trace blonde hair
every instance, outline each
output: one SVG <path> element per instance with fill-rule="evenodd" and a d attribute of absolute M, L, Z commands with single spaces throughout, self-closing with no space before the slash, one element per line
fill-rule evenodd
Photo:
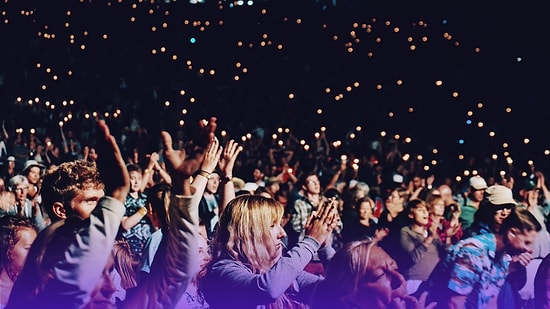
<path fill-rule="evenodd" d="M 265 273 L 275 264 L 277 257 L 277 251 L 274 245 L 269 229 L 273 224 L 278 223 L 282 217 L 284 209 L 282 205 L 272 198 L 267 198 L 263 196 L 246 194 L 236 197 L 228 203 L 220 217 L 218 230 L 213 241 L 213 259 L 216 260 L 226 256 L 243 263 L 255 273 Z"/>
<path fill-rule="evenodd" d="M 365 240 L 352 241 L 347 243 L 335 253 L 327 268 L 326 277 L 316 288 L 312 300 L 311 308 L 353 308 L 354 306 L 350 300 L 354 298 L 359 292 L 359 288 L 360 282 L 373 270 L 369 270 L 370 255 L 373 247 L 377 246 L 375 241 L 371 239 L 363 239 Z"/>

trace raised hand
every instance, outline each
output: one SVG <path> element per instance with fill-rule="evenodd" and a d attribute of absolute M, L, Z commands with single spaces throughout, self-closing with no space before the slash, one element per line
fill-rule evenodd
<path fill-rule="evenodd" d="M 209 121 L 201 120 L 199 126 L 200 131 L 197 139 L 190 141 L 193 146 L 192 148 L 188 148 L 189 152 L 184 149 L 176 150 L 173 148 L 172 137 L 168 132 L 162 130 L 161 135 L 163 141 L 166 166 L 168 172 L 172 178 L 172 188 L 176 194 L 189 194 L 190 190 L 189 178 L 198 170 L 204 156 L 204 148 L 215 139 L 214 132 L 217 126 L 215 117 L 211 117 Z"/>
<path fill-rule="evenodd" d="M 315 238 L 320 244 L 324 244 L 329 236 L 331 236 L 333 229 L 337 226 L 339 217 L 337 210 L 337 203 L 338 203 L 336 199 L 329 199 L 320 204 L 320 208 L 309 217 L 305 227 L 305 235 Z"/>
<path fill-rule="evenodd" d="M 203 160 L 201 164 L 201 169 L 209 173 L 212 173 L 216 167 L 220 159 L 223 149 L 223 148 L 219 146 L 219 140 L 215 137 L 208 145 L 205 152 L 204 151 L 204 156 Z"/>
<path fill-rule="evenodd" d="M 227 142 L 227 143 L 219 162 L 218 166 L 225 177 L 232 177 L 233 167 L 234 169 L 234 164 L 239 153 L 244 149 L 239 145 L 232 139 Z"/>
<path fill-rule="evenodd" d="M 130 180 L 126 165 L 115 138 L 110 132 L 109 128 L 104 120 L 98 120 L 97 124 L 99 128 L 98 132 L 97 143 L 98 156 L 96 162 L 101 178 L 105 185 L 105 191 L 106 195 L 110 196 L 124 203 L 130 188 Z"/>

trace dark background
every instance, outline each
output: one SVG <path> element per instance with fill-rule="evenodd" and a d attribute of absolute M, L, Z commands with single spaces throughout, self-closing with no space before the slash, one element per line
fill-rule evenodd
<path fill-rule="evenodd" d="M 423 155 L 427 162 L 432 157 L 456 174 L 469 165 L 463 161 L 491 161 L 491 154 L 498 154 L 496 167 L 506 169 L 505 157 L 510 155 L 518 169 L 528 170 L 528 159 L 539 169 L 548 168 L 548 123 L 547 98 L 549 75 L 548 27 L 542 5 L 525 2 L 501 3 L 491 6 L 482 2 L 442 1 L 435 4 L 415 1 L 256 1 L 251 5 L 225 1 L 208 1 L 195 5 L 183 2 L 93 1 L 22 1 L 1 2 L 0 93 L 1 115 L 8 130 L 37 128 L 42 135 L 55 133 L 61 120 L 65 127 L 79 131 L 88 130 L 91 120 L 85 116 L 94 112 L 113 121 L 114 130 L 120 132 L 134 119 L 151 132 L 182 129 L 178 122 L 192 123 L 204 117 L 217 116 L 220 128 L 236 139 L 258 127 L 264 128 L 268 139 L 279 127 L 289 128 L 297 138 L 309 141 L 325 125 L 329 140 L 345 140 L 352 132 L 362 141 L 357 152 L 377 138 L 389 143 L 395 135 L 412 138 L 412 142 L 399 144 L 403 152 Z M 384 138 L 379 137 L 381 130 L 389 134 Z M 337 94 L 343 94 L 343 100 L 334 99 Z M 167 49 L 154 55 L 151 50 Z M 443 81 L 442 87 L 434 85 L 437 80 Z M 468 159 L 457 160 L 460 153 Z"/>

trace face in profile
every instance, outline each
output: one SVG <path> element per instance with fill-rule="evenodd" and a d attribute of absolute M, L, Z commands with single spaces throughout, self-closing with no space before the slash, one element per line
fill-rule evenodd
<path fill-rule="evenodd" d="M 279 221 L 273 223 L 269 230 L 275 247 L 276 256 L 275 259 L 278 260 L 282 255 L 283 244 L 282 243 L 283 238 L 287 236 L 286 235 L 285 231 L 281 225 L 281 219 L 277 220 Z"/>
<path fill-rule="evenodd" d="M 97 189 L 89 188 L 91 189 L 79 190 L 76 196 L 72 199 L 71 204 L 71 208 L 74 213 L 80 218 L 85 219 L 89 218 L 92 212 L 95 208 L 98 202 L 105 194 L 102 189 Z"/>
<path fill-rule="evenodd" d="M 353 303 L 359 308 L 385 308 L 396 298 L 400 298 L 407 295 L 406 282 L 404 278 L 397 270 L 397 263 L 382 249 L 375 244 L 371 249 L 367 270 L 364 276 L 359 281 L 356 294 Z"/>
<path fill-rule="evenodd" d="M 507 240 L 507 247 L 506 251 L 512 256 L 520 254 L 526 252 L 533 253 L 533 243 L 537 235 L 537 231 L 534 230 L 521 232 L 518 228 L 513 228 L 506 234 Z"/>
<path fill-rule="evenodd" d="M 22 270 L 24 265 L 31 246 L 37 236 L 37 232 L 31 228 L 20 228 L 17 233 L 18 240 L 11 250 L 8 250 L 8 259 L 10 262 L 8 266 L 8 270 L 12 276 L 17 276 Z"/>
<path fill-rule="evenodd" d="M 116 309 L 116 304 L 113 296 L 116 291 L 116 286 L 113 281 L 112 276 L 113 271 L 114 273 L 114 257 L 110 255 L 109 259 L 97 284 L 91 294 L 89 303 L 83 309 Z"/>

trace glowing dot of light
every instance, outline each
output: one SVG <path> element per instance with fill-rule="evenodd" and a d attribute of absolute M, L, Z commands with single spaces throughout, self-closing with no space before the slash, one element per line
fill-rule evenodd
<path fill-rule="evenodd" d="M 323 110 L 319 108 L 319 109 L 316 110 L 316 112 L 319 116 L 320 115 L 323 113 Z"/>
<path fill-rule="evenodd" d="M 394 137 L 395 140 L 398 140 L 402 137 L 398 134 L 395 134 Z"/>
<path fill-rule="evenodd" d="M 195 103 L 196 101 L 197 100 L 193 97 L 192 96 L 189 100 L 190 103 Z"/>
<path fill-rule="evenodd" d="M 489 134 L 490 137 L 493 137 L 497 134 L 493 131 L 490 131 Z"/>
<path fill-rule="evenodd" d="M 325 87 L 325 92 L 328 93 L 332 92 L 331 91 L 331 89 L 327 87 L 326 89 Z"/>
<path fill-rule="evenodd" d="M 424 171 L 429 171 L 430 170 L 430 166 L 426 165 L 424 165 L 423 168 Z"/>
<path fill-rule="evenodd" d="M 545 149 L 543 153 L 546 155 L 550 155 L 550 149 Z"/>
<path fill-rule="evenodd" d="M 466 142 L 462 139 L 459 139 L 458 143 L 462 145 L 463 144 Z"/>
<path fill-rule="evenodd" d="M 464 176 L 468 177 L 470 175 L 470 171 L 468 170 L 464 170 L 463 173 Z"/>
<path fill-rule="evenodd" d="M 483 108 L 483 103 L 482 102 L 478 102 L 477 105 L 477 106 L 479 109 Z"/>
<path fill-rule="evenodd" d="M 517 61 L 518 63 L 522 61 L 522 57 L 517 57 L 516 59 L 516 63 Z"/>
<path fill-rule="evenodd" d="M 436 154 L 440 151 L 436 148 L 434 148 L 433 150 L 432 148 L 432 153 L 435 154 Z"/>
<path fill-rule="evenodd" d="M 397 80 L 396 83 L 398 85 L 402 85 L 403 83 L 403 81 L 401 80 Z"/>
<path fill-rule="evenodd" d="M 384 137 L 388 134 L 387 133 L 386 131 L 382 131 L 379 133 L 381 137 Z"/>
<path fill-rule="evenodd" d="M 191 39 L 190 37 L 190 43 L 194 44 L 195 42 L 196 44 L 196 38 L 192 37 Z"/>
<path fill-rule="evenodd" d="M 437 86 L 442 86 L 443 82 L 444 81 L 438 80 L 435 82 L 436 87 Z"/>
<path fill-rule="evenodd" d="M 504 153 L 503 151 L 503 156 L 505 156 L 505 157 L 510 155 L 511 154 L 507 151 L 505 151 Z"/>
<path fill-rule="evenodd" d="M 406 142 L 404 143 L 411 143 L 412 142 L 412 138 L 410 137 L 406 137 L 404 141 Z"/>
<path fill-rule="evenodd" d="M 404 161 L 408 161 L 410 158 L 410 154 L 405 154 L 402 156 L 402 160 Z"/>
<path fill-rule="evenodd" d="M 496 154 L 492 154 L 491 157 L 493 160 L 497 160 L 498 159 L 498 155 Z"/>
<path fill-rule="evenodd" d="M 389 118 L 393 118 L 395 116 L 393 112 L 389 112 L 388 115 Z"/>
<path fill-rule="evenodd" d="M 530 139 L 528 138 L 524 138 L 523 141 L 524 144 L 526 144 L 530 143 Z"/>
<path fill-rule="evenodd" d="M 507 157 L 506 160 L 507 163 L 509 164 L 513 164 L 513 159 L 511 157 Z"/>
<path fill-rule="evenodd" d="M 323 132 L 324 132 L 328 129 L 324 126 L 322 126 L 321 128 L 320 126 L 320 131 Z"/>
<path fill-rule="evenodd" d="M 472 122 L 469 118 L 467 121 L 466 119 L 466 124 L 468 125 L 472 124 Z"/>
<path fill-rule="evenodd" d="M 249 70 L 245 67 L 246 68 L 242 68 L 242 72 L 245 73 L 249 72 L 247 71 Z"/>
<path fill-rule="evenodd" d="M 360 126 L 356 126 L 355 130 L 358 132 L 361 132 L 362 131 L 362 127 Z"/>
<path fill-rule="evenodd" d="M 235 81 L 237 81 L 241 78 L 237 75 L 235 75 L 234 78 Z"/>
<path fill-rule="evenodd" d="M 409 107 L 408 110 L 409 113 L 413 113 L 414 112 L 414 108 L 413 107 Z"/>
<path fill-rule="evenodd" d="M 509 144 L 507 143 L 503 143 L 502 146 L 504 148 L 508 148 L 509 146 Z"/>
<path fill-rule="evenodd" d="M 459 160 L 464 160 L 465 156 L 463 154 L 459 154 L 458 157 Z"/>
<path fill-rule="evenodd" d="M 165 107 L 169 107 L 171 103 L 169 101 L 165 101 L 164 103 Z"/>
<path fill-rule="evenodd" d="M 184 126 L 185 122 L 184 120 L 179 120 L 179 124 L 180 126 Z"/>
<path fill-rule="evenodd" d="M 350 139 L 355 139 L 356 136 L 355 133 L 352 133 L 349 135 Z"/>
<path fill-rule="evenodd" d="M 294 94 L 292 93 L 291 92 L 288 96 L 289 99 L 293 99 L 294 98 Z"/>
<path fill-rule="evenodd" d="M 416 46 L 414 45 L 412 45 L 408 48 L 412 51 L 416 50 Z"/>
<path fill-rule="evenodd" d="M 480 128 L 482 128 L 484 125 L 484 123 L 482 122 L 478 122 L 477 126 Z"/>

